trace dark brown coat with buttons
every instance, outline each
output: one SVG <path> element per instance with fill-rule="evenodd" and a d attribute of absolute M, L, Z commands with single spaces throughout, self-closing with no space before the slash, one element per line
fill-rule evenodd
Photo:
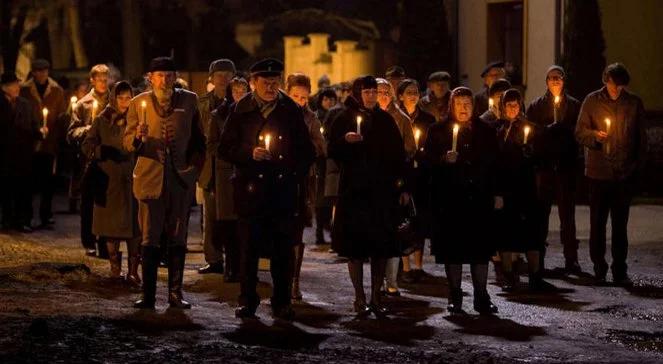
<path fill-rule="evenodd" d="M 228 118 L 219 142 L 218 156 L 234 165 L 235 169 L 233 179 L 235 211 L 240 218 L 263 217 L 275 217 L 288 219 L 292 223 L 299 213 L 298 204 L 300 200 L 301 184 L 315 158 L 315 150 L 300 108 L 286 95 L 280 91 L 275 107 L 265 118 L 261 112 L 254 95 L 250 92 L 237 103 Z M 271 137 L 270 151 L 273 157 L 271 160 L 257 161 L 253 159 L 253 149 L 258 146 L 264 147 L 264 137 L 268 133 Z"/>

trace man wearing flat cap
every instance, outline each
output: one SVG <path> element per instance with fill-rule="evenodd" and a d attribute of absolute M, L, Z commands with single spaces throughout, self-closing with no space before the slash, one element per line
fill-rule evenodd
<path fill-rule="evenodd" d="M 0 81 L 1 88 L 0 97 L 0 205 L 2 209 L 2 230 L 12 229 L 22 232 L 32 232 L 30 225 L 32 207 L 31 178 L 33 153 L 37 141 L 42 140 L 48 133 L 47 127 L 41 125 L 40 120 L 35 117 L 30 102 L 19 95 L 20 86 L 19 80 L 13 72 L 2 74 Z"/>
<path fill-rule="evenodd" d="M 140 94 L 133 99 L 128 110 L 127 125 L 124 136 L 124 146 L 128 151 L 136 153 L 137 159 L 133 174 L 133 192 L 138 202 L 138 218 L 142 237 L 143 297 L 133 305 L 137 308 L 154 309 L 157 273 L 160 257 L 160 240 L 163 233 L 168 242 L 168 299 L 170 307 L 184 309 L 192 307 L 182 296 L 182 286 L 190 205 L 195 193 L 195 184 L 205 159 L 205 141 L 200 120 L 197 96 L 187 90 L 175 88 L 176 70 L 173 60 L 167 57 L 157 57 L 150 62 L 148 76 L 151 90 Z"/>
<path fill-rule="evenodd" d="M 506 77 L 505 65 L 503 61 L 496 61 L 498 62 L 493 62 L 487 65 L 481 73 L 484 83 L 482 90 L 475 95 L 474 110 L 474 115 L 482 115 L 489 107 L 488 101 L 489 95 L 489 90 L 492 84 L 499 79 L 502 79 Z"/>
<path fill-rule="evenodd" d="M 217 171 L 215 152 L 208 150 L 206 159 L 198 181 L 198 187 L 202 190 L 203 200 L 203 243 L 205 260 L 207 264 L 199 269 L 200 274 L 214 273 L 223 274 L 224 270 L 223 248 L 221 244 L 221 235 L 220 225 L 217 221 L 216 206 L 215 175 Z M 209 67 L 209 80 L 215 88 L 199 99 L 198 107 L 201 115 L 201 122 L 207 140 L 210 141 L 210 125 L 213 111 L 223 104 L 228 106 L 226 95 L 228 85 L 236 72 L 234 63 L 228 59 L 219 59 L 212 62 Z"/>
<path fill-rule="evenodd" d="M 37 190 L 40 196 L 39 216 L 40 220 L 40 228 L 50 228 L 55 222 L 53 218 L 52 203 L 55 186 L 55 174 L 56 160 L 59 150 L 59 146 L 66 136 L 66 126 L 61 123 L 60 115 L 66 111 L 67 107 L 64 97 L 64 91 L 55 80 L 49 77 L 50 63 L 43 59 L 35 59 L 31 65 L 31 73 L 32 77 L 21 86 L 20 95 L 30 101 L 34 115 L 37 120 L 43 121 L 43 109 L 47 108 L 46 126 L 49 131 L 44 140 L 38 143 L 33 160 L 33 172 Z"/>
<path fill-rule="evenodd" d="M 437 122 L 444 120 L 448 114 L 450 93 L 449 86 L 451 78 L 448 72 L 442 71 L 438 71 L 430 74 L 427 81 L 427 85 L 428 91 L 426 95 L 420 99 L 419 104 L 422 109 L 434 116 Z"/>
<path fill-rule="evenodd" d="M 300 182 L 307 172 L 315 157 L 315 151 L 300 109 L 286 94 L 279 90 L 282 78 L 283 64 L 276 59 L 265 59 L 254 64 L 250 69 L 254 91 L 248 94 L 237 103 L 229 116 L 221 136 L 218 152 L 221 158 L 235 165 L 234 188 L 235 210 L 239 218 L 240 252 L 240 307 L 235 311 L 238 318 L 253 318 L 260 301 L 256 291 L 259 256 L 270 256 L 273 293 L 271 305 L 274 318 L 292 319 L 294 313 L 291 307 L 291 286 L 294 234 L 299 211 Z"/>
<path fill-rule="evenodd" d="M 581 268 L 578 262 L 578 252 L 579 242 L 576 236 L 575 211 L 575 200 L 576 183 L 578 176 L 579 146 L 575 139 L 575 130 L 580 109 L 580 102 L 567 93 L 565 87 L 565 70 L 561 67 L 553 64 L 546 73 L 546 92 L 531 103 L 526 112 L 528 120 L 541 126 L 544 131 L 537 147 L 541 152 L 541 158 L 537 170 L 537 188 L 542 208 L 541 220 L 539 225 L 540 239 L 544 242 L 548 237 L 549 219 L 553 202 L 557 203 L 560 222 L 560 239 L 563 246 L 563 252 L 565 259 L 565 269 L 568 274 L 577 274 L 581 272 Z M 540 255 L 540 269 L 544 269 L 545 247 Z"/>
<path fill-rule="evenodd" d="M 393 90 L 397 90 L 399 84 L 402 80 L 406 78 L 406 73 L 404 68 L 400 66 L 396 65 L 388 68 L 385 73 L 385 79 L 393 86 Z"/>

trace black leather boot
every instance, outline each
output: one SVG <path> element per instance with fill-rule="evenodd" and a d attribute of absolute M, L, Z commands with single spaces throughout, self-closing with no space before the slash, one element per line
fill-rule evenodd
<path fill-rule="evenodd" d="M 191 304 L 183 299 L 182 290 L 186 248 L 182 246 L 175 246 L 170 249 L 168 256 L 168 271 L 169 293 L 168 299 L 171 308 L 186 309 L 191 309 Z"/>
<path fill-rule="evenodd" d="M 155 297 L 156 291 L 157 275 L 160 257 L 160 252 L 159 247 L 147 246 L 142 247 L 142 256 L 143 298 L 135 302 L 134 307 L 141 309 L 155 309 Z"/>

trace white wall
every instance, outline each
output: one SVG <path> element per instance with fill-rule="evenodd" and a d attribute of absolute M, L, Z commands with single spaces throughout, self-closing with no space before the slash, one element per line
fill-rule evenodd
<path fill-rule="evenodd" d="M 528 15 L 526 19 L 527 29 L 527 41 L 525 49 L 527 53 L 527 63 L 524 67 L 524 81 L 527 85 L 525 96 L 526 105 L 534 99 L 544 93 L 546 89 L 545 80 L 545 71 L 555 62 L 555 0 L 527 0 Z"/>
<path fill-rule="evenodd" d="M 476 92 L 480 90 L 483 84 L 480 74 L 486 63 L 486 44 L 487 39 L 486 34 L 486 29 L 487 25 L 486 16 L 487 11 L 486 0 L 459 0 L 459 18 L 458 50 L 459 72 L 458 77 L 462 85 L 469 87 Z"/>

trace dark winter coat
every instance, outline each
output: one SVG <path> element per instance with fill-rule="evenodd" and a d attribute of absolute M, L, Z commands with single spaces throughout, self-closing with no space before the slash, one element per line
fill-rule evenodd
<path fill-rule="evenodd" d="M 554 123 L 554 96 L 548 91 L 542 96 L 533 101 L 529 106 L 526 113 L 528 120 L 541 127 L 542 135 L 538 140 L 539 146 L 536 147 L 542 153 L 539 168 L 571 170 L 575 169 L 576 164 L 578 157 L 579 148 L 574 135 L 580 107 L 580 102 L 566 93 L 561 97 L 557 112 L 558 123 Z"/>
<path fill-rule="evenodd" d="M 19 95 L 12 104 L 5 95 L 0 90 L 0 178 L 5 177 L 26 177 L 31 175 L 32 171 L 32 159 L 36 143 L 43 138 L 39 129 L 41 125 L 40 121 L 36 119 L 29 101 Z"/>
<path fill-rule="evenodd" d="M 234 207 L 234 191 L 232 183 L 232 177 L 234 173 L 234 168 L 232 164 L 221 158 L 218 153 L 220 142 L 221 134 L 225 126 L 229 114 L 234 105 L 229 103 L 228 100 L 224 100 L 216 109 L 211 112 L 210 119 L 205 132 L 207 139 L 207 151 L 206 166 L 211 170 L 207 173 L 201 173 L 199 180 L 200 187 L 209 191 L 214 191 L 215 195 L 216 211 L 216 216 L 218 220 L 236 220 L 237 218 Z"/>
<path fill-rule="evenodd" d="M 430 114 L 434 117 L 436 121 L 440 121 L 446 119 L 449 111 L 449 101 L 451 92 L 447 92 L 442 98 L 438 98 L 431 92 L 420 99 L 419 104 L 420 108 L 424 111 Z"/>
<path fill-rule="evenodd" d="M 435 255 L 437 263 L 486 263 L 495 252 L 494 219 L 494 198 L 497 194 L 497 158 L 499 150 L 495 130 L 476 118 L 471 121 L 471 128 L 461 128 L 458 135 L 457 151 L 459 155 L 456 164 L 446 163 L 445 154 L 452 149 L 452 138 L 453 122 L 449 120 L 435 124 L 429 128 L 425 149 L 426 160 L 431 164 L 432 188 L 431 198 L 433 222 L 431 253 Z"/>
<path fill-rule="evenodd" d="M 95 235 L 118 239 L 129 239 L 139 236 L 137 213 L 137 204 L 132 193 L 132 172 L 135 165 L 133 155 L 123 148 L 123 137 L 127 122 L 126 113 L 121 114 L 109 104 L 93 121 L 91 127 L 87 132 L 81 148 L 87 159 L 94 162 L 98 168 L 95 176 L 91 177 L 95 184 L 94 189 L 102 192 L 95 195 L 92 230 Z"/>
<path fill-rule="evenodd" d="M 605 87 L 588 95 L 582 104 L 575 134 L 579 143 L 585 147 L 585 175 L 590 178 L 601 180 L 625 180 L 643 169 L 646 157 L 647 145 L 646 129 L 643 104 L 640 98 L 627 90 L 623 90 L 617 100 L 612 100 Z M 596 133 L 600 130 L 606 131 L 605 118 L 610 118 L 611 125 L 607 143 L 601 143 L 596 140 Z"/>
<path fill-rule="evenodd" d="M 363 109 L 354 98 L 350 97 L 346 100 L 347 108 L 334 120 L 329 138 L 329 156 L 334 159 L 340 168 L 339 196 L 332 235 L 332 247 L 341 256 L 359 259 L 371 257 L 391 257 L 400 256 L 400 248 L 396 234 L 396 229 L 400 219 L 399 197 L 405 186 L 404 180 L 406 157 L 402 139 L 397 125 L 391 116 L 377 107 L 370 110 Z M 362 115 L 361 133 L 365 140 L 352 144 L 345 141 L 345 135 L 356 130 L 356 117 Z"/>
<path fill-rule="evenodd" d="M 209 92 L 198 99 L 198 107 L 200 114 L 201 125 L 205 133 L 205 136 L 209 143 L 210 136 L 208 133 L 210 130 L 211 116 L 213 111 L 222 104 L 226 104 L 227 100 L 220 100 L 213 92 Z M 212 157 L 211 159 L 208 149 L 208 154 L 200 174 L 198 181 L 199 187 L 207 191 L 212 191 L 214 180 L 213 174 L 215 173 L 213 164 L 215 163 Z"/>
<path fill-rule="evenodd" d="M 474 95 L 474 115 L 481 115 L 488 110 L 489 106 L 489 100 L 488 102 L 489 96 L 489 90 L 488 86 L 484 85 L 481 90 L 481 91 Z"/>
<path fill-rule="evenodd" d="M 499 190 L 504 200 L 504 208 L 496 212 L 497 246 L 498 251 L 523 252 L 542 249 L 544 242 L 537 239 L 541 219 L 539 215 L 542 211 L 538 204 L 536 179 L 537 157 L 534 147 L 542 136 L 544 128 L 522 119 L 518 119 L 512 122 L 501 120 L 501 126 L 498 131 L 498 142 L 500 147 L 498 163 L 498 176 Z M 524 144 L 524 129 L 527 125 L 530 129 L 527 144 Z"/>
<path fill-rule="evenodd" d="M 222 132 L 218 149 L 219 157 L 233 164 L 235 168 L 233 179 L 235 210 L 239 217 L 279 217 L 293 223 L 299 214 L 298 204 L 300 193 L 299 187 L 300 181 L 307 173 L 315 157 L 315 150 L 300 108 L 288 96 L 280 92 L 274 108 L 265 118 L 261 112 L 256 97 L 251 92 L 242 98 L 234 107 Z M 262 138 L 266 133 L 272 136 L 270 148 L 273 158 L 265 161 L 257 161 L 253 159 L 253 151 L 255 147 L 264 145 Z M 282 227 L 292 232 L 293 225 Z"/>
<path fill-rule="evenodd" d="M 45 139 L 39 142 L 36 148 L 37 152 L 41 152 L 49 154 L 53 156 L 57 156 L 60 143 L 65 138 L 67 126 L 60 122 L 61 120 L 60 115 L 66 111 L 67 107 L 64 97 L 64 91 L 55 80 L 49 78 L 45 93 L 42 98 L 39 94 L 34 79 L 29 80 L 21 86 L 20 95 L 29 101 L 31 105 L 34 118 L 40 122 L 40 127 L 43 120 L 42 111 L 44 107 L 48 109 L 47 124 L 49 132 Z"/>

